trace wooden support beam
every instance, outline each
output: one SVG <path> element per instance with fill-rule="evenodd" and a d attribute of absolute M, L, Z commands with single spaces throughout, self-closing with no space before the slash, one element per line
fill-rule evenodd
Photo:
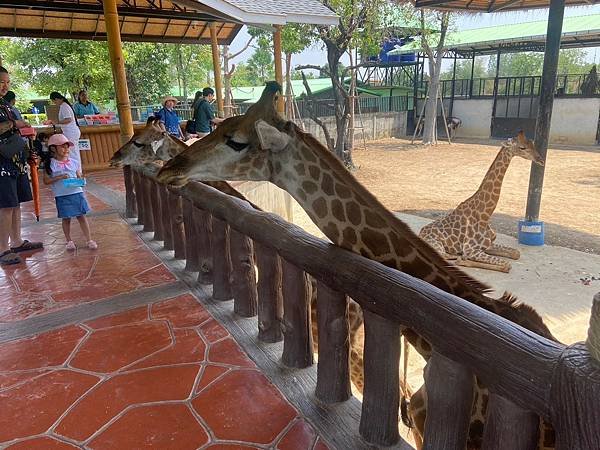
<path fill-rule="evenodd" d="M 276 81 L 283 87 L 283 80 L 282 57 L 281 34 L 282 25 L 274 25 L 275 30 L 273 33 L 273 40 L 274 46 L 273 50 L 274 54 L 275 76 Z M 277 110 L 280 114 L 284 114 L 284 100 L 283 95 L 279 95 L 277 102 Z"/>
<path fill-rule="evenodd" d="M 534 138 L 536 149 L 545 163 L 546 159 L 555 89 L 564 12 L 565 0 L 551 0 L 548 21 L 547 33 L 539 104 Z M 545 167 L 532 163 L 531 168 L 526 211 L 525 215 L 528 221 L 537 221 L 539 215 Z"/>
<path fill-rule="evenodd" d="M 282 284 L 282 273 L 281 260 L 274 250 L 255 241 L 255 249 L 256 261 L 258 269 L 258 284 L 257 288 L 259 301 L 258 308 L 258 337 L 260 341 L 272 343 L 281 341 L 283 337 L 282 331 L 283 309 Z"/>
<path fill-rule="evenodd" d="M 107 36 L 109 55 L 111 63 L 114 84 L 119 118 L 121 138 L 121 143 L 126 143 L 133 135 L 133 125 L 125 69 L 119 25 L 119 17 L 117 11 L 116 0 L 105 0 L 102 2 Z"/>
<path fill-rule="evenodd" d="M 210 25 L 211 47 L 212 54 L 214 75 L 216 100 L 217 106 L 217 116 L 223 118 L 224 116 L 223 88 L 220 59 L 220 52 L 218 44 L 216 23 L 211 21 Z"/>

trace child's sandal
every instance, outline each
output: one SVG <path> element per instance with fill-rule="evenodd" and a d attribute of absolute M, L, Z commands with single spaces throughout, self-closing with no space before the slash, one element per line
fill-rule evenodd
<path fill-rule="evenodd" d="M 66 250 L 71 251 L 72 251 L 76 250 L 76 246 L 74 242 L 72 241 L 68 241 L 66 244 Z"/>
<path fill-rule="evenodd" d="M 87 244 L 88 248 L 92 250 L 96 250 L 98 247 L 97 243 L 93 240 L 91 240 L 87 242 Z"/>

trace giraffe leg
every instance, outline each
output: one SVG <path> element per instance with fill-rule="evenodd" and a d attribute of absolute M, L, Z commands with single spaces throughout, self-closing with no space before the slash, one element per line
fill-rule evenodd
<path fill-rule="evenodd" d="M 489 255 L 500 256 L 509 258 L 517 261 L 520 257 L 520 251 L 511 247 L 498 244 L 492 244 L 489 248 L 485 249 L 485 253 Z"/>
<path fill-rule="evenodd" d="M 462 256 L 457 259 L 456 264 L 459 266 L 480 268 L 508 273 L 511 268 L 511 264 L 493 255 L 489 255 L 480 250 L 467 252 Z"/>
<path fill-rule="evenodd" d="M 439 241 L 439 240 L 428 237 L 422 237 L 422 239 L 426 242 L 444 258 L 444 259 L 449 260 L 455 260 L 459 257 L 456 255 L 452 255 L 446 252 L 446 250 L 442 242 Z"/>

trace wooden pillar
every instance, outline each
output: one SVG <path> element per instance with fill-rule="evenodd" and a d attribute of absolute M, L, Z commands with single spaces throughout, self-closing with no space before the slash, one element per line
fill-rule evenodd
<path fill-rule="evenodd" d="M 535 132 L 535 146 L 544 162 L 546 158 L 554 97 L 562 29 L 565 0 L 551 0 L 548 21 L 547 33 L 539 103 Z M 545 167 L 532 163 L 531 168 L 526 211 L 525 215 L 528 221 L 535 221 L 539 218 L 539 214 Z"/>
<path fill-rule="evenodd" d="M 455 93 L 456 73 L 456 68 L 457 58 L 456 51 L 454 55 L 453 68 L 453 72 L 451 88 L 451 100 L 450 100 L 448 116 L 451 117 L 453 114 L 453 109 Z M 443 102 L 442 105 L 443 107 Z"/>
<path fill-rule="evenodd" d="M 120 32 L 119 20 L 117 11 L 116 0 L 102 0 L 108 45 L 109 57 L 110 57 L 118 111 L 122 144 L 126 142 L 133 136 L 133 127 L 125 69 Z"/>
<path fill-rule="evenodd" d="M 217 116 L 222 118 L 224 115 L 223 90 L 220 58 L 220 54 L 217 37 L 216 22 L 211 22 L 210 26 L 211 46 L 213 63 L 215 87 L 217 103 Z"/>
<path fill-rule="evenodd" d="M 282 55 L 281 38 L 281 33 L 282 25 L 275 25 L 275 30 L 273 33 L 273 40 L 274 46 L 273 50 L 274 54 L 275 76 L 276 81 L 283 87 Z M 277 110 L 280 114 L 284 114 L 284 100 L 282 95 L 279 95 L 277 102 Z"/>
<path fill-rule="evenodd" d="M 474 75 L 475 59 L 476 55 L 474 51 L 473 52 L 472 59 L 472 63 L 470 79 L 469 90 L 469 99 L 472 98 L 473 92 L 473 83 Z"/>

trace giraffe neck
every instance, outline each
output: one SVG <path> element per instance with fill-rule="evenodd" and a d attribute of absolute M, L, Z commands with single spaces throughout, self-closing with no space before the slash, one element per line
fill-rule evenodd
<path fill-rule="evenodd" d="M 512 155 L 507 147 L 503 147 L 499 152 L 489 168 L 477 191 L 471 198 L 478 201 L 478 209 L 482 215 L 489 218 L 496 208 L 500 195 L 504 177 L 512 159 Z"/>
<path fill-rule="evenodd" d="M 296 199 L 319 228 L 334 244 L 424 280 L 448 292 L 476 302 L 483 297 L 486 287 L 454 267 L 449 266 L 433 249 L 415 235 L 409 227 L 390 212 L 365 188 L 361 185 L 336 157 L 311 136 L 303 135 L 298 137 L 295 145 L 287 151 L 274 155 L 271 162 L 273 167 L 271 181 L 288 192 Z"/>

